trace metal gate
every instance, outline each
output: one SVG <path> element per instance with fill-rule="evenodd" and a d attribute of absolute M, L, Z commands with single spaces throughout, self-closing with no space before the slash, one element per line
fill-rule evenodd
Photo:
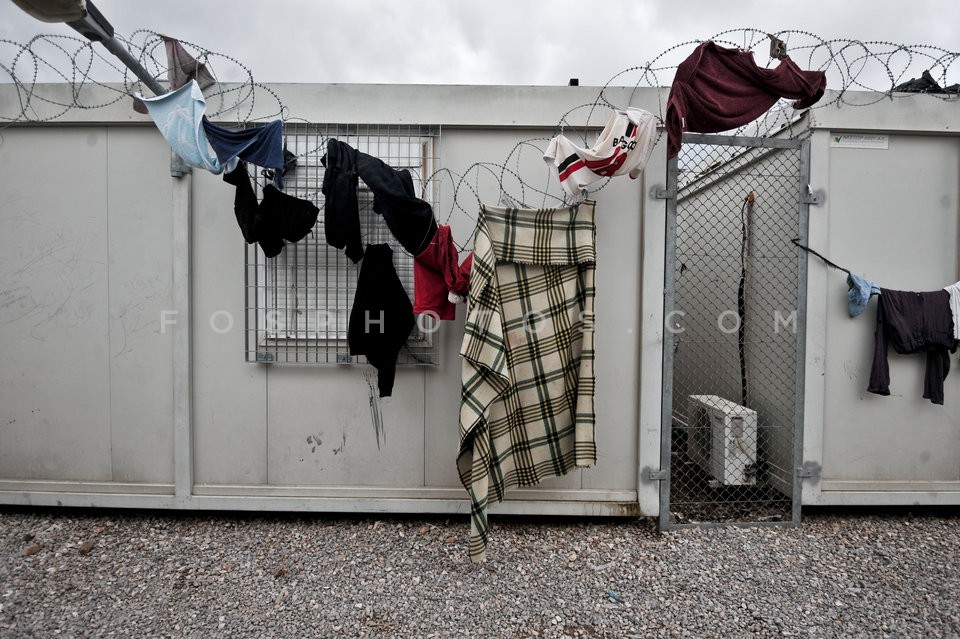
<path fill-rule="evenodd" d="M 806 241 L 808 208 L 814 197 L 809 192 L 809 141 L 686 134 L 680 155 L 668 164 L 668 211 L 665 281 L 664 379 L 661 454 L 660 529 L 713 524 L 797 524 L 800 517 L 799 461 L 801 452 L 805 318 L 806 260 L 790 240 Z"/>

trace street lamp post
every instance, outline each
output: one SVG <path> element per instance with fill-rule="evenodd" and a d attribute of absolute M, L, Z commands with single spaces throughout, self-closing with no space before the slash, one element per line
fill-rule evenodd
<path fill-rule="evenodd" d="M 100 43 L 115 56 L 130 70 L 154 93 L 159 95 L 165 92 L 163 88 L 114 36 L 114 28 L 90 0 L 11 0 L 31 16 L 43 22 L 64 23 L 91 41 Z"/>
<path fill-rule="evenodd" d="M 145 84 L 154 94 L 159 95 L 165 92 L 163 88 L 114 36 L 114 30 L 112 26 L 89 0 L 85 4 L 85 15 L 77 20 L 66 22 L 66 24 L 82 35 L 94 42 L 99 42 L 115 56 Z"/>
<path fill-rule="evenodd" d="M 157 81 L 122 44 L 114 35 L 114 28 L 90 0 L 11 0 L 28 14 L 44 22 L 63 22 L 92 42 L 99 42 L 116 57 L 145 85 L 157 96 L 167 92 Z M 190 168 L 177 154 L 171 153 L 171 176 L 180 177 L 190 172 Z"/>

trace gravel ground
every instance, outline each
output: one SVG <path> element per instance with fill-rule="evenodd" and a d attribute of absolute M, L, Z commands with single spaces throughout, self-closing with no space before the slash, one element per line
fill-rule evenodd
<path fill-rule="evenodd" d="M 956 511 L 932 513 L 807 513 L 800 528 L 736 528 L 688 529 L 660 534 L 650 520 L 613 520 L 492 518 L 494 530 L 485 564 L 471 565 L 466 556 L 466 518 L 201 515 L 0 509 L 0 637 L 508 637 L 819 637 L 960 637 L 960 517 Z"/>

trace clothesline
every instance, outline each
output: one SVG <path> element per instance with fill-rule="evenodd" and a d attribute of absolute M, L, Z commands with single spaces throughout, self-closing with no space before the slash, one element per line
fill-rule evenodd
<path fill-rule="evenodd" d="M 938 405 L 944 404 L 943 381 L 950 369 L 948 352 L 955 352 L 960 336 L 960 281 L 939 290 L 923 292 L 894 290 L 883 288 L 868 280 L 833 262 L 815 250 L 800 243 L 797 237 L 790 241 L 802 250 L 814 255 L 830 267 L 847 273 L 849 317 L 857 317 L 865 310 L 872 296 L 878 295 L 880 300 L 877 312 L 874 352 L 868 392 L 880 395 L 889 395 L 890 374 L 887 359 L 887 344 L 892 344 L 899 353 L 906 354 L 924 352 L 927 358 L 923 397 Z"/>
<path fill-rule="evenodd" d="M 790 241 L 800 249 L 815 256 L 821 260 L 828 266 L 847 274 L 848 311 L 851 318 L 856 317 L 863 313 L 869 303 L 871 297 L 881 293 L 880 287 L 873 282 L 833 262 L 815 250 L 800 243 L 798 238 L 794 238 Z"/>
<path fill-rule="evenodd" d="M 813 249 L 800 243 L 798 238 L 794 238 L 790 241 L 803 251 L 810 253 L 819 258 L 829 266 L 850 275 L 851 271 L 848 269 L 836 264 Z"/>

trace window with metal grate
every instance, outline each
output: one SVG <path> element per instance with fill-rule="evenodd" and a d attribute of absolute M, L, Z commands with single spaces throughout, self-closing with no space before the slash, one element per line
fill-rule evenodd
<path fill-rule="evenodd" d="M 246 252 L 246 361 L 282 364 L 340 364 L 361 363 L 365 358 L 350 356 L 347 341 L 347 328 L 360 268 L 344 255 L 343 251 L 328 245 L 324 233 L 322 181 L 324 168 L 321 162 L 328 138 L 334 137 L 365 153 L 379 158 L 395 169 L 410 170 L 418 195 L 436 209 L 438 197 L 437 186 L 430 178 L 437 168 L 438 127 L 415 125 L 324 125 L 287 123 L 284 130 L 287 149 L 297 156 L 297 165 L 284 176 L 284 190 L 287 194 L 314 202 L 321 210 L 313 232 L 299 242 L 286 245 L 278 257 L 266 259 L 256 244 L 248 245 Z M 361 231 L 364 245 L 386 243 L 394 250 L 394 266 L 411 301 L 414 293 L 413 258 L 393 237 L 382 218 L 373 211 L 373 195 L 360 180 L 358 191 Z M 402 365 L 430 365 L 438 362 L 436 332 L 440 327 L 431 317 L 420 317 L 397 361 Z"/>

